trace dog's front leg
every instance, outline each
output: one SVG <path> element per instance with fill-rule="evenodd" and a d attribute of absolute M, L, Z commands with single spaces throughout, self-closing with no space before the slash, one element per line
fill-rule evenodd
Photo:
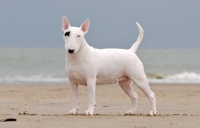
<path fill-rule="evenodd" d="M 74 83 L 74 82 L 69 80 L 70 89 L 72 93 L 73 101 L 73 108 L 72 109 L 69 113 L 69 114 L 74 115 L 76 115 L 78 111 L 78 85 Z"/>
<path fill-rule="evenodd" d="M 95 98 L 95 92 L 96 82 L 96 78 L 94 79 L 88 79 L 87 82 L 88 95 L 89 99 L 88 109 L 85 111 L 85 115 L 93 115 L 94 109 L 95 103 L 96 105 Z"/>

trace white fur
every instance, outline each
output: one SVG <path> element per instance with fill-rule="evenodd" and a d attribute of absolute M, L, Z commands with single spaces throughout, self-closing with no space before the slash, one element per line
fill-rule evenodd
<path fill-rule="evenodd" d="M 139 31 L 139 35 L 137 40 L 130 49 L 96 49 L 88 45 L 84 37 L 84 35 L 88 32 L 90 23 L 88 19 L 79 27 L 71 27 L 66 17 L 63 17 L 62 22 L 62 29 L 64 33 L 63 39 L 64 38 L 66 53 L 66 64 L 65 66 L 69 81 L 70 88 L 73 96 L 73 107 L 69 114 L 77 114 L 78 110 L 78 85 L 86 85 L 88 90 L 89 102 L 88 108 L 85 112 L 86 115 L 93 115 L 94 109 L 95 103 L 96 105 L 95 98 L 95 89 L 96 85 L 108 84 L 112 84 L 119 83 L 120 86 L 124 91 L 131 99 L 131 109 L 126 112 L 126 114 L 134 114 L 136 110 L 137 104 L 137 100 L 138 96 L 132 87 L 132 83 L 139 87 L 149 99 L 152 107 L 152 109 L 149 114 L 152 115 L 156 115 L 156 101 L 154 92 L 150 89 L 146 75 L 145 76 L 143 65 L 135 53 L 143 37 L 143 30 L 141 26 L 137 23 L 136 23 Z M 72 53 L 68 53 L 69 49 L 73 49 L 75 51 Z M 65 36 L 65 33 L 70 31 L 70 36 Z"/>

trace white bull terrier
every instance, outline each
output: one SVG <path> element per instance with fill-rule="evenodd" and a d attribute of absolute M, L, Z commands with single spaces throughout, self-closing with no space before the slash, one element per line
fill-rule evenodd
<path fill-rule="evenodd" d="M 131 101 L 131 109 L 126 112 L 126 114 L 134 114 L 136 110 L 137 104 L 137 100 L 138 96 L 133 89 L 132 84 L 133 83 L 143 91 L 145 95 L 149 98 L 151 104 L 152 110 L 148 113 L 151 115 L 156 115 L 156 101 L 154 92 L 150 88 L 147 78 L 144 72 L 144 68 L 142 63 L 135 53 L 143 37 L 143 30 L 141 26 L 137 23 L 136 23 L 139 31 L 139 35 L 136 42 L 132 46 L 130 49 L 96 49 L 88 45 L 84 37 L 84 35 L 88 32 L 90 24 L 89 18 L 79 27 L 71 27 L 69 22 L 67 18 L 63 15 L 62 22 L 62 29 L 64 33 L 63 38 L 64 38 L 66 53 L 66 65 L 65 65 L 67 76 L 68 76 L 70 89 L 72 93 L 73 99 L 73 107 L 69 114 L 76 115 L 78 111 L 78 85 L 83 85 L 87 86 L 89 101 L 88 109 L 83 113 L 86 115 L 93 115 L 94 109 L 95 104 L 96 106 L 95 95 L 95 91 L 96 85 L 109 84 L 114 84 L 118 82 L 120 86 L 126 94 L 130 97 Z"/>

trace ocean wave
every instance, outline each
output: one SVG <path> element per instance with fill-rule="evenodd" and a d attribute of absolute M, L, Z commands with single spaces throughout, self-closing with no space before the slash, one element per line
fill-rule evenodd
<path fill-rule="evenodd" d="M 0 84 L 68 84 L 68 80 L 66 76 L 60 75 L 56 75 L 50 74 L 48 75 L 40 74 L 38 75 L 26 76 L 22 75 L 10 76 L 0 77 Z M 190 73 L 188 72 L 185 72 L 181 73 L 168 75 L 164 74 L 152 74 L 148 75 L 147 73 L 149 83 L 152 84 L 176 84 L 174 83 L 181 84 L 200 84 L 200 74 L 199 74 L 192 72 Z"/>
<path fill-rule="evenodd" d="M 0 84 L 63 84 L 68 83 L 68 81 L 67 77 L 58 77 L 51 75 L 46 75 L 46 76 L 42 74 L 38 75 L 28 76 L 19 75 L 10 77 L 10 76 L 1 77 L 0 80 Z"/>
<path fill-rule="evenodd" d="M 151 78 L 149 79 L 149 83 L 153 83 L 151 84 L 158 83 L 171 84 L 175 83 L 180 84 L 178 83 L 183 84 L 200 84 L 200 74 L 199 74 L 192 72 L 182 72 L 184 73 L 180 73 L 171 75 L 158 75 L 160 76 L 159 79 Z"/>
<path fill-rule="evenodd" d="M 183 72 L 185 73 L 181 73 L 169 76 L 168 76 L 163 79 L 176 80 L 200 80 L 200 74 L 198 74 L 193 72 L 189 73 L 190 72 Z"/>

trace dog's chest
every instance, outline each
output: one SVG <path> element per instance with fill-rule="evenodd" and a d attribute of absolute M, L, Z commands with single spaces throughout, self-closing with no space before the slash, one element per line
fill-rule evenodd
<path fill-rule="evenodd" d="M 67 68 L 66 66 L 66 70 L 68 78 L 74 82 L 74 83 L 79 84 L 86 85 L 86 78 L 84 72 L 84 70 L 80 68 L 81 67 L 77 65 L 76 67 L 76 65 L 70 66 L 69 64 Z"/>
<path fill-rule="evenodd" d="M 95 78 L 95 77 L 97 70 L 98 66 L 96 64 L 95 66 L 96 62 L 97 61 L 92 62 L 88 61 L 90 60 L 90 57 L 86 57 L 86 60 L 85 58 L 80 61 L 78 60 L 79 61 L 66 60 L 66 62 L 65 66 L 68 78 L 75 83 L 81 85 L 86 85 L 86 82 L 88 78 Z"/>

